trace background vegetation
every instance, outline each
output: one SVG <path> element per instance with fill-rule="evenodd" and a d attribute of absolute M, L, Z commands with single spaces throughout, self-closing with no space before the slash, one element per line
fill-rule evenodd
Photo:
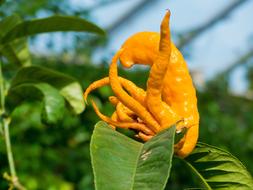
<path fill-rule="evenodd" d="M 48 189 L 52 190 L 65 189 L 76 189 L 85 190 L 94 189 L 92 172 L 90 160 L 89 147 L 90 139 L 93 127 L 99 119 L 95 114 L 90 105 L 88 105 L 83 113 L 77 116 L 67 111 L 63 111 L 64 119 L 58 122 L 57 125 L 46 125 L 41 123 L 40 116 L 41 103 L 29 101 L 23 104 L 14 111 L 10 130 L 13 149 L 17 171 L 21 182 L 29 189 Z M 200 136 L 199 141 L 207 143 L 228 150 L 242 161 L 253 175 L 253 166 L 252 162 L 253 148 L 253 100 L 247 96 L 236 96 L 230 93 L 228 85 L 230 74 L 236 67 L 219 74 L 212 80 L 206 82 L 203 88 L 198 91 L 198 102 L 201 119 L 200 124 Z M 91 54 L 97 46 L 107 42 L 105 39 L 94 38 L 94 36 L 72 34 L 75 36 L 72 47 L 64 49 L 61 53 L 53 55 L 43 55 L 32 54 L 32 61 L 34 65 L 39 65 L 60 71 L 76 78 L 80 83 L 84 89 L 93 81 L 107 75 L 108 71 L 107 64 L 103 63 L 96 65 L 92 64 L 91 58 Z M 25 0 L 20 0 L 15 3 L 8 1 L 0 8 L 0 15 L 2 18 L 10 14 L 15 12 L 24 18 L 32 18 L 36 17 L 39 11 L 45 11 L 49 14 L 64 14 L 88 17 L 90 9 L 84 10 L 80 10 L 70 9 L 64 0 L 59 7 L 59 1 L 51 1 L 45 0 L 28 2 Z M 182 165 L 179 161 L 175 159 L 170 179 L 167 185 L 168 189 L 180 189 L 192 187 L 194 183 L 194 176 L 190 177 L 186 166 Z M 108 115 L 112 112 L 112 108 L 109 104 L 107 98 L 111 93 L 111 89 L 104 87 L 91 95 L 98 103 L 102 112 Z M 137 84 L 144 87 L 147 75 L 147 70 L 135 70 L 130 72 L 121 70 L 121 75 L 126 76 Z M 237 64 L 244 65 L 247 69 L 248 92 L 253 91 L 253 64 L 251 56 L 240 59 Z M 3 136 L 0 136 L 0 173 L 1 175 L 8 170 L 7 158 Z M 7 78 L 15 74 L 14 70 L 8 65 L 4 65 L 4 74 Z M 0 180 L 0 189 L 7 189 L 7 181 L 1 177 Z M 48 49 L 52 48 L 52 44 L 48 43 Z M 31 43 L 37 39 L 32 38 Z M 101 4 L 107 2 L 101 0 Z M 82 59 L 81 63 L 77 57 Z M 73 56 L 72 52 L 76 52 Z"/>

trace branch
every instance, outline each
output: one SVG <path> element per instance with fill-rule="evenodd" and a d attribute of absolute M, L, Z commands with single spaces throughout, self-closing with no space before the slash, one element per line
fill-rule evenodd
<path fill-rule="evenodd" d="M 120 2 L 125 1 L 127 0 L 105 0 L 103 1 L 99 1 L 97 2 L 93 5 L 87 7 L 83 9 L 76 11 L 74 11 L 74 14 L 77 15 L 83 15 L 83 13 L 89 13 L 104 6 L 111 5 L 109 4 Z"/>
<path fill-rule="evenodd" d="M 107 0 L 105 1 L 104 1 L 97 3 L 94 5 L 88 8 L 88 11 L 92 11 L 101 7 L 106 6 L 109 4 L 114 3 L 125 1 L 127 0 Z"/>
<path fill-rule="evenodd" d="M 114 23 L 105 30 L 109 33 L 113 33 L 112 32 L 115 28 L 120 26 L 124 24 L 125 21 L 130 19 L 136 17 L 136 14 L 142 9 L 149 5 L 149 4 L 154 2 L 154 0 L 143 0 L 132 9 L 128 12 L 122 16 Z"/>
<path fill-rule="evenodd" d="M 187 33 L 180 41 L 177 46 L 180 50 L 181 49 L 190 43 L 200 35 L 219 22 L 225 19 L 235 10 L 244 3 L 248 1 L 246 0 L 235 0 L 235 1 L 226 7 L 219 13 L 207 22 L 201 26 L 196 28 L 191 31 L 187 32 Z"/>
<path fill-rule="evenodd" d="M 230 64 L 231 65 L 219 74 L 220 75 L 226 75 L 230 73 L 236 68 L 239 66 L 240 66 L 247 63 L 247 61 L 253 57 L 253 49 L 251 49 L 237 60 L 234 63 Z"/>

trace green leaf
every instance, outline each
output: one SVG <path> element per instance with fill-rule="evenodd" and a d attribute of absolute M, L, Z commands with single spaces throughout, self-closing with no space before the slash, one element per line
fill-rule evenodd
<path fill-rule="evenodd" d="M 39 83 L 44 82 L 42 83 L 47 83 L 59 90 L 59 92 L 65 99 L 69 104 L 75 114 L 77 114 L 81 113 L 84 109 L 84 103 L 82 93 L 83 95 L 83 91 L 79 83 L 73 78 L 69 76 L 59 72 L 42 67 L 36 66 L 32 66 L 28 67 L 25 67 L 19 70 L 17 74 L 13 79 L 11 83 L 11 88 L 13 88 L 22 84 L 28 84 Z"/>
<path fill-rule="evenodd" d="M 229 153 L 221 149 L 202 143 L 198 143 L 196 147 L 192 153 L 184 160 L 194 173 L 198 176 L 200 181 L 201 181 L 204 188 L 210 190 L 252 190 L 253 188 L 253 180 L 250 174 L 242 163 L 235 157 Z"/>
<path fill-rule="evenodd" d="M 154 190 L 152 189 L 161 190 L 164 188 L 169 176 L 171 166 L 174 144 L 175 126 L 172 127 L 163 131 L 144 144 L 136 141 L 112 129 L 104 122 L 99 122 L 95 127 L 92 137 L 90 146 L 92 163 L 95 180 L 95 184 L 96 190 Z"/>
<path fill-rule="evenodd" d="M 9 44 L 0 45 L 0 55 L 4 56 L 8 61 L 9 63 L 13 63 L 20 66 L 29 65 L 31 64 L 30 56 L 27 39 L 26 38 L 22 38 L 15 40 Z M 1 28 L 0 32 L 0 36 L 1 38 L 12 29 L 17 25 L 22 22 L 21 18 L 19 16 L 15 15 L 11 15 L 0 22 L 0 28 Z"/>
<path fill-rule="evenodd" d="M 9 63 L 18 65 L 19 66 L 26 66 L 31 65 L 31 61 L 29 49 L 27 39 L 25 38 L 20 38 L 8 44 L 3 45 L 5 46 L 0 47 L 0 54 L 1 54 L 7 59 Z"/>
<path fill-rule="evenodd" d="M 14 14 L 14 15 L 9 16 L 0 21 L 0 28 L 1 28 L 0 32 L 0 36 L 1 38 L 5 35 L 18 24 L 22 22 L 22 20 L 18 15 Z"/>
<path fill-rule="evenodd" d="M 84 19 L 76 17 L 70 16 L 63 16 L 57 15 L 59 16 L 52 16 L 47 18 L 31 20 L 32 21 L 24 21 L 17 25 L 4 36 L 1 41 L 3 43 L 7 43 L 12 41 L 18 38 L 24 37 L 37 34 L 51 32 L 66 31 L 87 32 L 95 33 L 97 34 L 104 35 L 105 33 L 103 30 L 94 24 Z"/>
<path fill-rule="evenodd" d="M 59 120 L 63 118 L 62 110 L 64 109 L 65 105 L 65 103 L 63 97 L 59 94 L 58 90 L 49 85 L 45 83 L 38 83 L 34 84 L 21 84 L 14 87 L 9 90 L 7 98 L 9 105 L 11 105 L 11 109 L 15 109 L 14 108 L 25 100 L 30 99 L 42 101 L 43 107 L 42 105 L 42 110 L 41 114 L 42 122 L 48 124 L 56 124 Z"/>

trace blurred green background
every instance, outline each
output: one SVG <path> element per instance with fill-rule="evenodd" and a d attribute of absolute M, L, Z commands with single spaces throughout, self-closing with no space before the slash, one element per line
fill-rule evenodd
<path fill-rule="evenodd" d="M 37 102 L 27 102 L 16 109 L 12 116 L 13 117 L 10 130 L 13 149 L 17 172 L 22 183 L 29 189 L 69 190 L 73 189 L 84 190 L 94 190 L 92 170 L 90 162 L 89 145 L 93 127 L 99 119 L 89 104 L 82 114 L 77 116 L 65 110 L 63 111 L 64 119 L 54 126 L 45 126 L 40 121 L 40 111 L 41 104 Z M 201 118 L 200 123 L 200 134 L 199 141 L 207 143 L 227 150 L 240 159 L 253 175 L 253 165 L 252 161 L 253 153 L 253 103 L 252 99 L 253 81 L 253 55 L 252 50 L 243 55 L 238 57 L 233 64 L 218 72 L 210 79 L 202 81 L 198 88 L 198 105 Z M 110 41 L 110 35 L 105 39 L 90 35 L 71 33 L 69 43 L 65 42 L 54 34 L 48 35 L 47 40 L 43 41 L 36 37 L 30 38 L 33 64 L 43 66 L 63 72 L 76 78 L 82 85 L 84 89 L 93 81 L 108 75 L 108 67 L 109 59 L 101 59 L 94 64 L 94 53 L 98 47 L 103 50 Z M 98 7 L 116 3 L 118 1 L 99 1 L 93 6 L 78 8 L 69 5 L 69 1 L 46 0 L 34 1 L 19 0 L 14 3 L 10 0 L 0 7 L 0 17 L 2 18 L 13 13 L 17 13 L 26 19 L 40 17 L 44 15 L 63 14 L 74 15 L 92 19 L 92 11 Z M 181 189 L 194 187 L 196 179 L 190 175 L 186 165 L 175 158 L 170 179 L 167 185 L 167 189 Z M 92 93 L 91 97 L 97 101 L 101 111 L 107 115 L 112 114 L 113 108 L 109 103 L 107 97 L 112 94 L 110 88 L 104 87 Z M 230 81 L 233 73 L 238 67 L 242 67 L 246 70 L 244 78 L 247 83 L 243 93 L 232 93 Z M 148 74 L 147 68 L 137 68 L 130 71 L 120 69 L 120 74 L 133 81 L 140 86 L 144 87 Z M 0 135 L 0 175 L 8 170 L 7 157 L 3 137 Z M 46 43 L 47 52 L 33 51 L 33 46 L 36 50 L 41 43 Z M 6 76 L 13 76 L 13 70 L 6 64 L 4 71 Z M 7 182 L 0 176 L 0 189 L 7 189 Z M 184 47 L 183 52 L 187 52 L 187 58 L 192 57 L 188 47 Z M 247 1 L 237 1 L 238 10 L 241 6 L 239 2 L 243 3 Z M 207 26 L 206 32 L 213 26 Z M 63 37 L 67 34 L 57 33 Z M 197 76 L 193 69 L 192 74 Z M 200 31 L 195 31 L 197 36 Z M 180 39 L 180 34 L 176 37 Z"/>

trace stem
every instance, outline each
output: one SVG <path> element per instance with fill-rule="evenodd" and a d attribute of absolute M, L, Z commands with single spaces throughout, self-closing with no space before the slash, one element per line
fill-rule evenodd
<path fill-rule="evenodd" d="M 18 178 L 16 174 L 15 166 L 13 156 L 11 145 L 10 137 L 9 132 L 9 126 L 11 119 L 12 118 L 8 117 L 5 111 L 5 93 L 4 78 L 2 70 L 2 59 L 0 58 L 1 59 L 0 62 L 0 114 L 1 118 L 0 122 L 4 129 L 3 129 L 5 140 L 7 154 L 10 171 L 11 176 L 10 177 L 10 181 L 13 186 L 20 190 L 24 190 L 25 189 L 19 182 Z"/>
<path fill-rule="evenodd" d="M 0 114 L 2 117 L 5 112 L 5 102 L 4 87 L 4 79 L 2 71 L 2 58 L 0 61 Z"/>
<path fill-rule="evenodd" d="M 9 132 L 9 128 L 10 118 L 4 118 L 3 121 L 4 128 L 4 132 L 6 147 L 8 159 L 10 170 L 11 175 L 13 178 L 16 177 L 16 173 L 14 161 L 12 152 L 10 139 Z"/>
<path fill-rule="evenodd" d="M 5 114 L 5 108 L 4 104 L 5 100 L 4 91 L 4 83 L 3 79 L 2 66 L 2 60 L 0 60 L 0 131 L 2 135 L 3 133 L 3 117 L 2 119 L 4 112 Z"/>

